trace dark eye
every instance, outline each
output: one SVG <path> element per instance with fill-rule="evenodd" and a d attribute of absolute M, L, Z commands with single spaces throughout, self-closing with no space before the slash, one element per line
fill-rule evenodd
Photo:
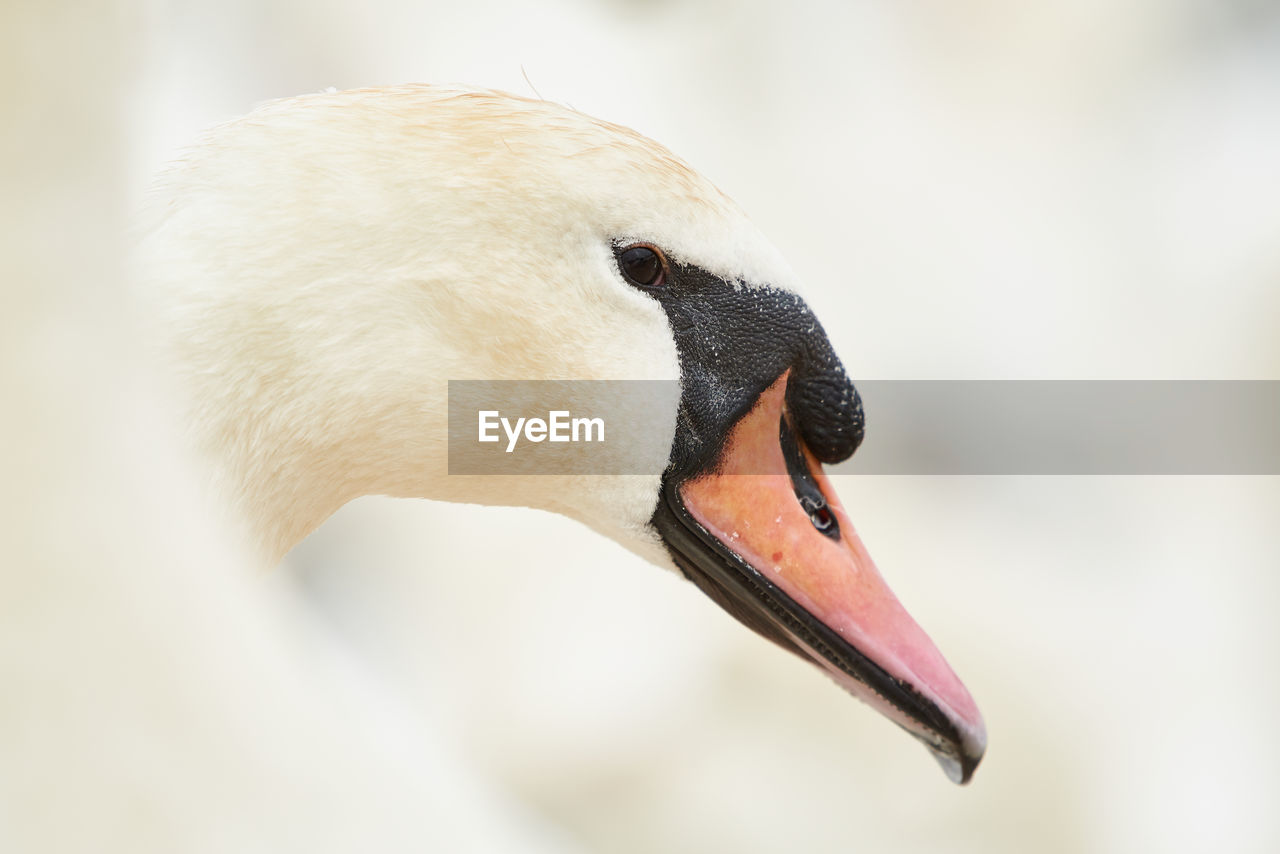
<path fill-rule="evenodd" d="M 659 287 L 665 283 L 666 263 L 661 253 L 653 247 L 645 244 L 637 244 L 624 249 L 617 255 L 620 268 L 625 278 L 634 285 L 645 287 Z"/>

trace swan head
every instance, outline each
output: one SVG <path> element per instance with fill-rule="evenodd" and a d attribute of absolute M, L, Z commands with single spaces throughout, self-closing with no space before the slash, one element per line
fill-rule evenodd
<path fill-rule="evenodd" d="M 863 433 L 858 395 L 780 255 L 733 202 L 667 150 L 636 133 L 563 107 L 493 92 L 417 86 L 319 94 L 274 103 L 214 130 L 161 177 L 153 198 L 143 245 L 143 267 L 169 361 L 184 390 L 194 442 L 211 461 L 216 479 L 271 561 L 354 496 L 381 494 L 539 507 L 577 519 L 660 565 L 678 570 L 745 625 L 811 662 L 926 744 L 954 781 L 968 781 L 986 746 L 982 719 L 964 686 L 886 586 L 821 469 L 854 453 Z M 448 405 L 450 380 L 655 380 L 677 389 L 669 403 L 611 428 L 616 444 L 657 443 L 666 464 L 641 474 L 522 476 L 448 474 Z"/>

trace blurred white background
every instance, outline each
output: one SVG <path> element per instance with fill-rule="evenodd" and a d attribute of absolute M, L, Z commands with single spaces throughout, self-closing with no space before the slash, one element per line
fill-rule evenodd
<path fill-rule="evenodd" d="M 1280 478 L 840 478 L 839 490 L 886 577 L 969 686 L 986 716 L 992 746 L 969 788 L 953 788 L 917 744 L 802 664 L 744 630 L 691 587 L 558 516 L 368 498 L 346 508 L 288 556 L 285 571 L 360 665 L 535 816 L 590 851 L 1272 852 L 1280 849 L 1280 625 L 1273 614 L 1280 597 Z M 539 95 L 635 128 L 672 148 L 741 203 L 789 257 L 853 378 L 1280 378 L 1280 3 L 1252 0 L 746 2 L 651 0 L 435 3 L 404 0 L 231 0 L 217 4 L 152 2 L 137 14 L 126 179 L 133 190 L 203 127 L 296 92 L 415 81 L 462 82 Z"/>

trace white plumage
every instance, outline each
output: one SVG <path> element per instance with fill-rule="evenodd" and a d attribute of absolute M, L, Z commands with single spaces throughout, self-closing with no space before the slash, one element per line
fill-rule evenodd
<path fill-rule="evenodd" d="M 189 409 L 197 444 L 213 462 L 224 494 L 247 521 L 269 564 L 340 506 L 360 494 L 385 494 L 543 507 L 577 518 L 663 565 L 670 561 L 645 529 L 657 498 L 657 477 L 579 479 L 572 487 L 548 478 L 445 478 L 448 379 L 680 379 L 669 322 L 655 302 L 625 285 L 610 251 L 620 237 L 654 242 L 677 259 L 746 282 L 794 286 L 786 264 L 735 204 L 664 148 L 631 131 L 556 105 L 492 92 L 414 86 L 318 94 L 277 102 L 214 130 L 163 176 L 153 201 L 143 251 L 147 291 L 157 300 L 156 324 Z"/>

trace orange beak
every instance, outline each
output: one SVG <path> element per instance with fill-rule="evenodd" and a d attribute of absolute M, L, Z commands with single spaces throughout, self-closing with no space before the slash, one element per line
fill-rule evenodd
<path fill-rule="evenodd" d="M 909 615 L 885 583 L 820 467 L 790 422 L 784 399 L 789 373 L 785 373 L 762 394 L 752 410 L 732 428 L 714 471 L 682 483 L 668 484 L 663 492 L 670 518 L 660 527 L 680 567 L 706 592 L 749 627 L 822 667 L 841 685 L 924 742 L 954 782 L 968 782 L 987 745 L 985 727 L 973 699 L 926 634 Z"/>

